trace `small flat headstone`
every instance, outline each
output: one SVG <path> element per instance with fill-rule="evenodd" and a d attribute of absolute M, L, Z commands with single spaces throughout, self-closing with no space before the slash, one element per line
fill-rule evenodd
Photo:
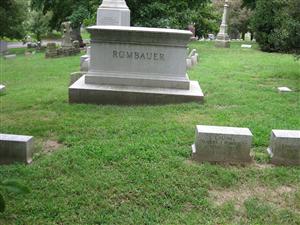
<path fill-rule="evenodd" d="M 278 87 L 278 91 L 281 92 L 292 92 L 292 90 L 290 88 L 286 87 Z"/>
<path fill-rule="evenodd" d="M 31 163 L 32 161 L 33 147 L 33 137 L 31 136 L 16 135 L 6 134 L 0 134 L 0 164 L 8 164 L 17 162 L 26 163 Z"/>
<path fill-rule="evenodd" d="M 192 157 L 195 161 L 202 162 L 208 162 L 231 163 L 247 163 L 251 162 L 250 151 L 252 143 L 252 135 L 251 131 L 247 128 L 227 127 L 213 126 L 209 126 L 197 125 L 196 128 L 196 138 L 195 143 L 192 148 L 193 148 L 193 153 Z"/>
<path fill-rule="evenodd" d="M 0 84 L 0 93 L 4 93 L 6 89 L 6 87 L 4 85 Z"/>
<path fill-rule="evenodd" d="M 190 69 L 192 68 L 192 60 L 189 58 L 186 59 L 187 64 L 187 68 Z"/>
<path fill-rule="evenodd" d="M 241 48 L 252 48 L 252 45 L 243 44 L 242 43 Z"/>
<path fill-rule="evenodd" d="M 16 58 L 16 54 L 12 54 L 10 55 L 6 55 L 5 54 L 4 59 L 15 59 Z"/>
<path fill-rule="evenodd" d="M 272 130 L 271 137 L 270 146 L 268 149 L 268 151 L 271 157 L 271 163 L 275 164 L 276 165 L 300 165 L 300 130 Z"/>

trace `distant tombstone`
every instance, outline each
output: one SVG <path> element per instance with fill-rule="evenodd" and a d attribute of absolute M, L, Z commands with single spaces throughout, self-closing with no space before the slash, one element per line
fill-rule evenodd
<path fill-rule="evenodd" d="M 195 24 L 193 24 L 195 23 L 191 24 L 188 26 L 188 30 L 192 32 L 193 36 L 192 34 L 191 40 L 197 40 L 196 33 Z"/>
<path fill-rule="evenodd" d="M 292 92 L 292 90 L 290 88 L 286 87 L 278 87 L 278 91 L 281 92 Z"/>
<path fill-rule="evenodd" d="M 6 55 L 5 54 L 4 59 L 10 60 L 8 59 L 15 59 L 16 58 L 16 54 L 11 54 L 10 55 Z"/>
<path fill-rule="evenodd" d="M 5 85 L 0 84 L 0 93 L 4 93 L 6 89 Z"/>
<path fill-rule="evenodd" d="M 251 33 L 249 32 L 248 31 L 245 35 L 245 41 L 251 41 Z"/>
<path fill-rule="evenodd" d="M 242 43 L 241 48 L 252 48 L 252 45 L 243 44 Z"/>
<path fill-rule="evenodd" d="M 57 53 L 56 43 L 49 43 L 47 44 L 46 53 L 46 58 L 53 58 L 58 56 Z"/>
<path fill-rule="evenodd" d="M 186 59 L 187 63 L 187 68 L 190 69 L 192 68 L 192 60 L 189 58 Z"/>
<path fill-rule="evenodd" d="M 61 45 L 63 49 L 68 49 L 73 47 L 72 43 L 71 34 L 71 22 L 64 22 L 63 24 L 62 22 L 63 37 L 62 41 L 62 45 Z"/>
<path fill-rule="evenodd" d="M 8 164 L 18 162 L 27 163 L 31 163 L 32 161 L 33 147 L 33 137 L 31 136 L 14 135 L 6 134 L 0 134 L 0 164 Z"/>
<path fill-rule="evenodd" d="M 270 146 L 268 149 L 268 151 L 271 157 L 271 163 L 275 164 L 276 165 L 296 165 L 300 166 L 300 130 L 272 130 L 271 137 Z"/>
<path fill-rule="evenodd" d="M 230 46 L 230 39 L 228 33 L 228 9 L 229 7 L 228 0 L 225 0 L 224 10 L 223 14 L 222 21 L 220 28 L 220 30 L 216 38 L 215 45 L 216 47 L 225 48 L 229 48 Z"/>
<path fill-rule="evenodd" d="M 0 55 L 6 53 L 8 50 L 8 45 L 6 41 L 0 40 Z"/>
<path fill-rule="evenodd" d="M 247 128 L 224 127 L 214 126 L 209 126 L 198 125 L 196 128 L 196 138 L 195 143 L 193 146 L 193 153 L 192 157 L 195 161 L 202 162 L 207 162 L 232 163 L 247 163 L 251 162 L 250 152 L 252 141 L 252 135 L 251 131 Z"/>

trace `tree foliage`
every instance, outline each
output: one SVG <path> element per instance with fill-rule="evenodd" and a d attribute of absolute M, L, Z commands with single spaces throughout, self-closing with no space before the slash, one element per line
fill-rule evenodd
<path fill-rule="evenodd" d="M 210 0 L 167 0 L 163 1 L 159 0 L 126 0 L 127 3 L 131 11 L 131 23 L 135 26 L 158 27 L 165 27 L 186 29 L 189 23 L 196 23 L 197 34 L 201 35 L 212 31 L 216 31 L 218 27 L 217 22 L 217 15 L 210 3 Z M 53 11 L 53 16 L 50 22 L 51 28 L 55 29 L 59 29 L 60 25 L 63 21 L 69 20 L 73 23 L 73 28 L 79 27 L 83 24 L 88 25 L 95 24 L 97 9 L 101 3 L 97 0 L 92 0 L 88 1 L 84 0 L 32 0 L 32 7 L 36 9 L 40 9 L 45 13 L 49 11 Z"/>
<path fill-rule="evenodd" d="M 5 38 L 3 37 L 20 39 L 24 37 L 25 31 L 24 33 L 23 21 L 25 20 L 26 14 L 27 4 L 26 6 L 27 1 L 17 0 L 1 0 L 0 3 L 0 38 Z"/>
<path fill-rule="evenodd" d="M 300 54 L 300 0 L 256 0 L 256 6 L 255 11 L 252 22 L 253 24 L 256 39 L 260 46 L 263 51 L 275 52 L 287 52 L 291 53 Z"/>
<path fill-rule="evenodd" d="M 27 20 L 25 24 L 25 28 L 27 32 L 29 32 L 34 35 L 37 41 L 41 41 L 42 35 L 44 35 L 50 31 L 49 24 L 50 19 L 51 21 L 52 13 L 50 12 L 48 12 L 45 16 L 42 12 L 33 10 L 34 11 L 29 11 Z"/>
<path fill-rule="evenodd" d="M 199 36 L 207 34 L 209 32 L 215 31 L 218 29 L 217 20 L 218 22 L 217 16 L 209 0 L 176 0 L 178 1 L 170 0 L 161 1 L 159 0 L 128 0 L 127 3 L 132 12 L 132 16 L 131 21 L 134 26 L 157 27 L 166 27 L 183 29 L 187 28 L 188 24 L 195 23 L 196 27 L 196 32 Z"/>

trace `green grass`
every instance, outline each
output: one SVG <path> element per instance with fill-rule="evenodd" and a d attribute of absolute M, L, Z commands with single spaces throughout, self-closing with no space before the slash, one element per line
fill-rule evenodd
<path fill-rule="evenodd" d="M 7 86 L 7 93 L 1 96 L 0 132 L 33 135 L 36 139 L 36 151 L 34 162 L 27 166 L 19 164 L 7 166 L 0 166 L 0 179 L 13 178 L 19 179 L 31 189 L 31 193 L 24 196 L 16 196 L 6 193 L 7 211 L 0 215 L 0 224 L 172 224 L 300 224 L 300 168 L 292 167 L 271 167 L 265 165 L 269 160 L 265 150 L 268 145 L 271 129 L 300 129 L 300 100 L 299 96 L 300 84 L 300 61 L 296 62 L 291 55 L 261 53 L 258 49 L 240 49 L 240 43 L 233 43 L 231 49 L 215 49 L 212 43 L 191 43 L 191 48 L 197 48 L 202 62 L 188 73 L 190 78 L 199 81 L 206 96 L 204 105 L 198 103 L 158 106 L 120 106 L 68 105 L 68 86 L 70 73 L 79 70 L 79 56 L 56 59 L 45 59 L 42 52 L 26 58 L 19 49 L 17 60 L 4 61 L 1 57 L 1 82 Z M 249 127 L 254 134 L 253 153 L 257 165 L 242 167 L 190 163 L 189 159 L 191 154 L 191 145 L 194 141 L 195 124 L 219 125 Z M 250 195 L 240 203 L 234 198 L 219 205 L 211 195 L 211 191 L 222 192 L 249 188 L 259 187 L 272 193 L 283 187 L 289 187 L 291 191 L 271 198 L 263 193 L 258 196 Z M 46 154 L 43 150 L 43 143 L 48 140 L 56 140 L 65 146 L 52 154 Z M 288 86 L 296 92 L 280 94 L 275 89 L 279 86 Z M 280 205 L 272 200 L 282 200 Z"/>

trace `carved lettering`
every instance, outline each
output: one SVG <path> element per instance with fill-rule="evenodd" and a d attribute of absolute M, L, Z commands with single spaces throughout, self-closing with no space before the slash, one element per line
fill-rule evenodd
<path fill-rule="evenodd" d="M 147 52 L 129 51 L 123 51 L 113 50 L 112 53 L 113 58 L 116 59 L 133 59 L 139 61 L 165 61 L 165 54 L 161 53 L 153 52 Z"/>

